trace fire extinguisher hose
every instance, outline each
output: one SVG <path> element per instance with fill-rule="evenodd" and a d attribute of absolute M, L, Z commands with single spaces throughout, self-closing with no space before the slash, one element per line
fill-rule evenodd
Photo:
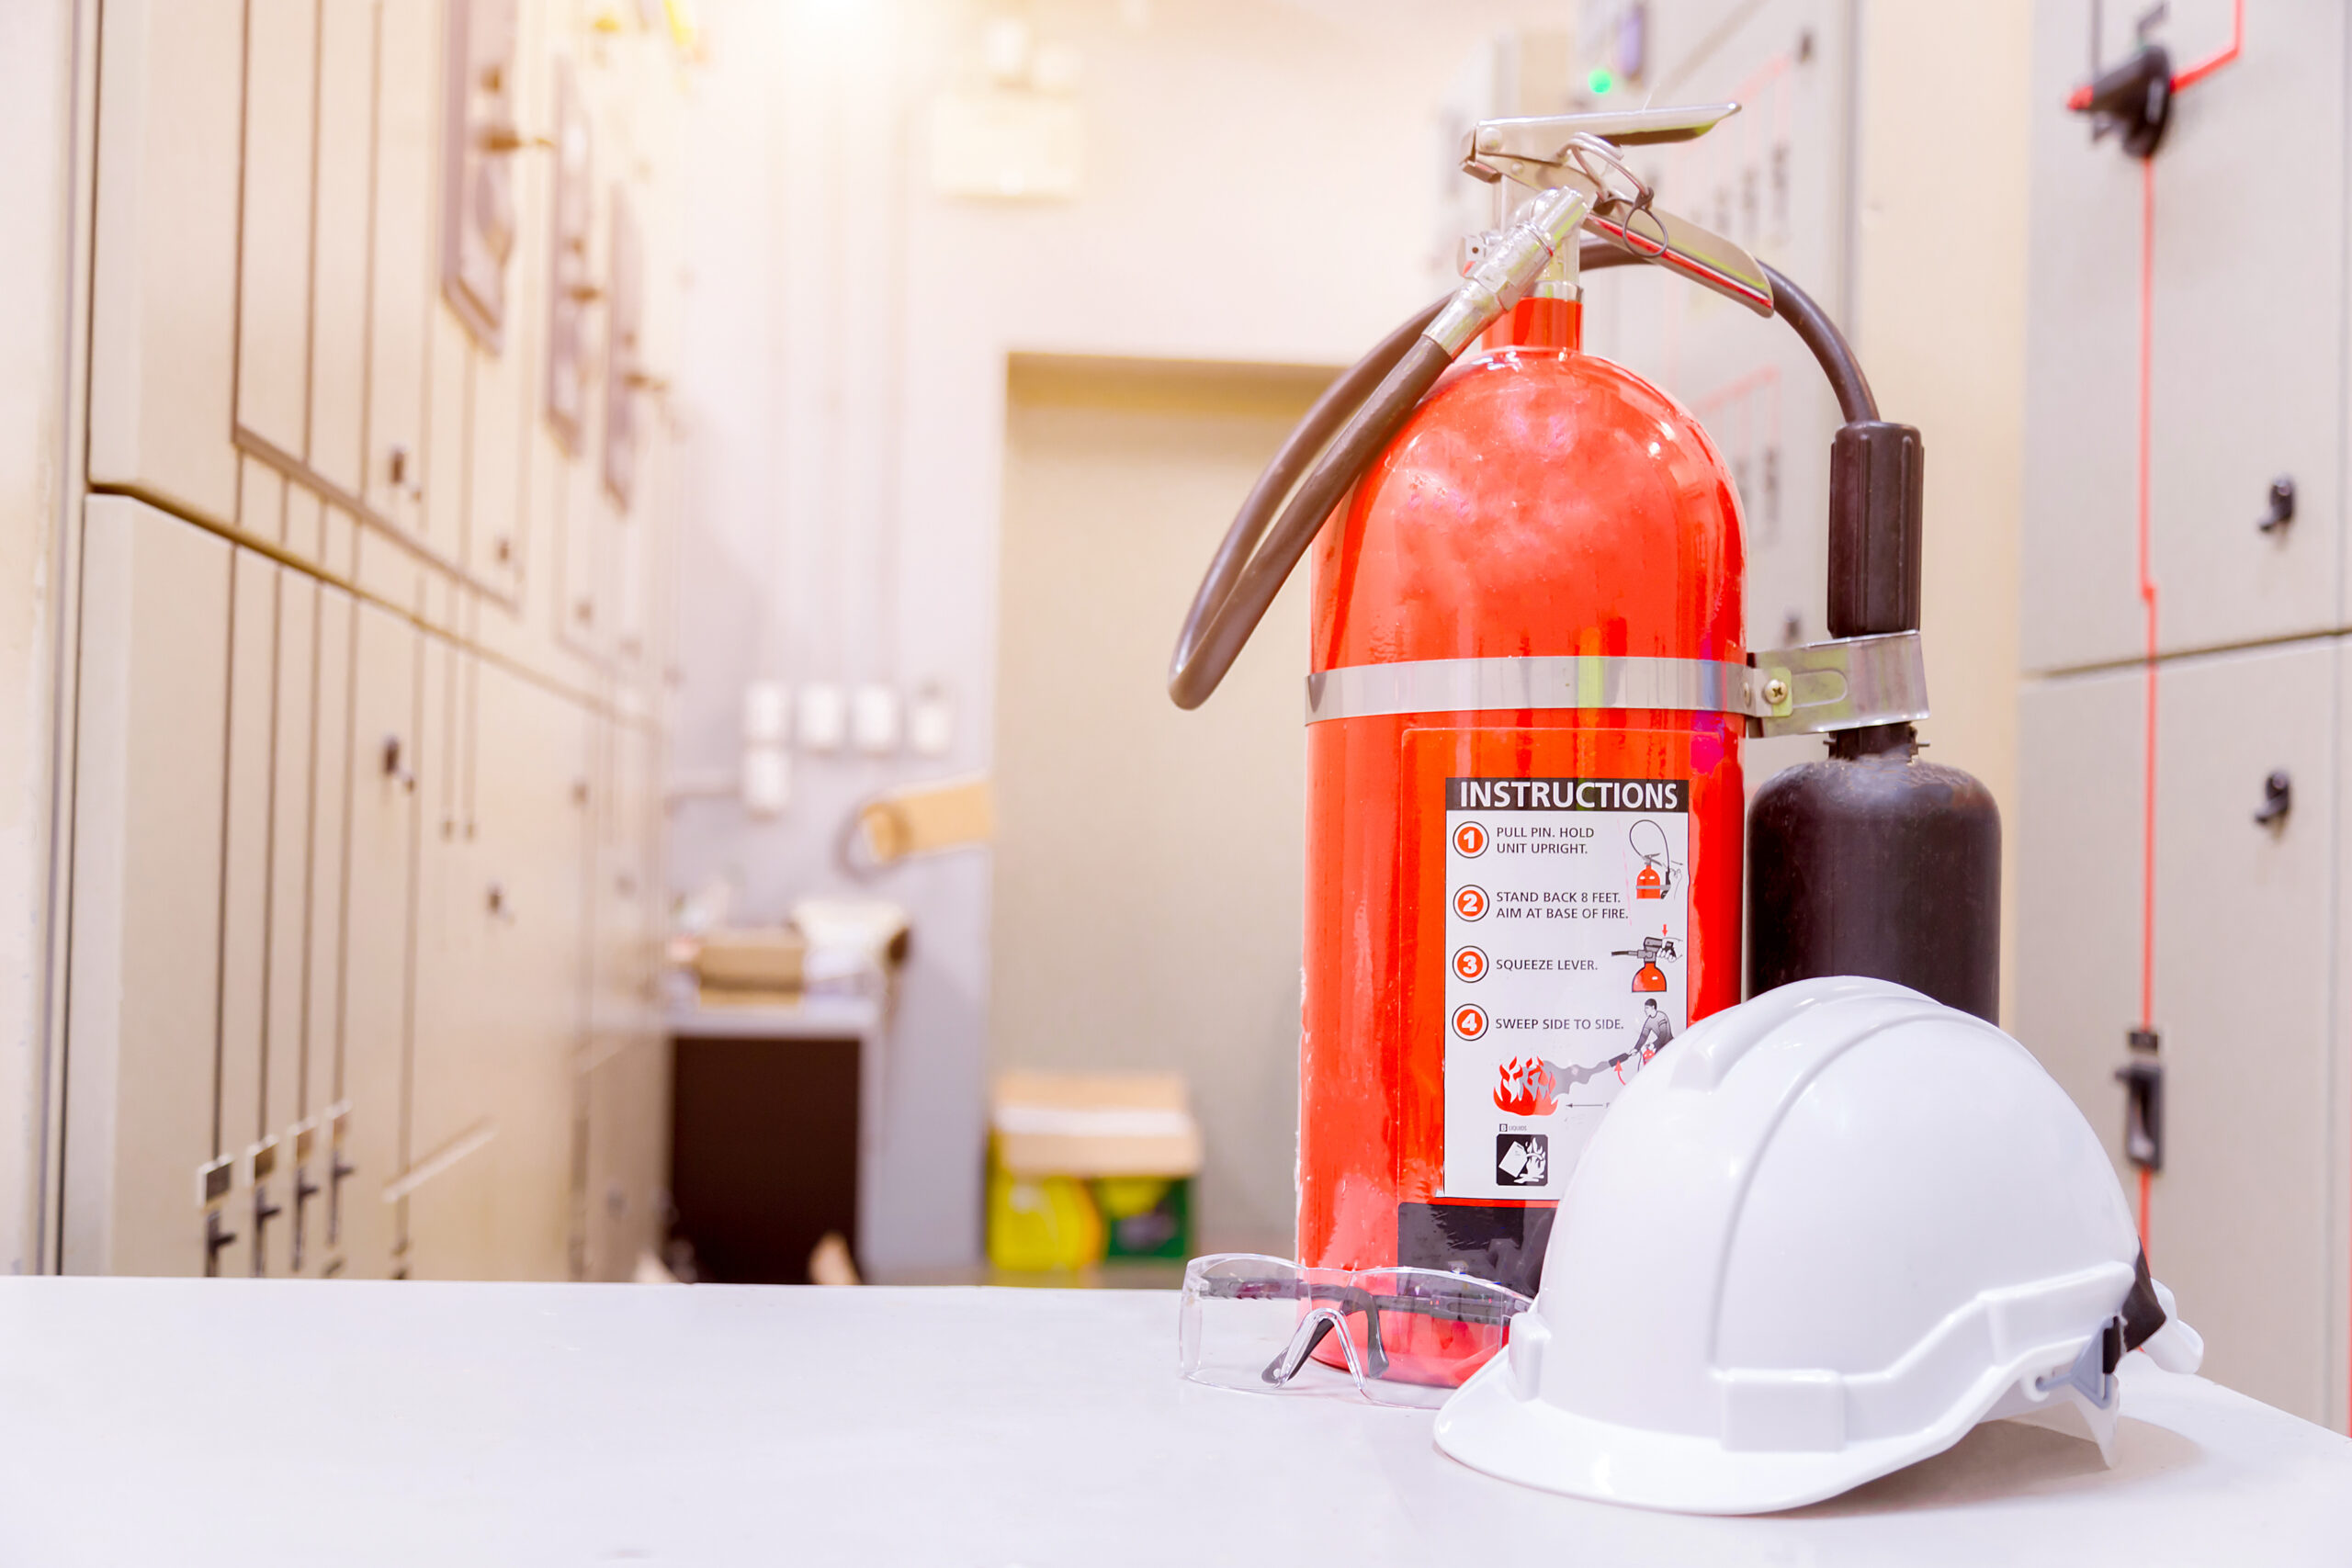
<path fill-rule="evenodd" d="M 1194 709 L 1213 693 L 1310 545 L 1324 520 L 1451 363 L 1453 357 L 1423 334 L 1453 297 L 1448 294 L 1403 322 L 1322 394 L 1283 444 L 1248 496 L 1214 558 L 1182 628 L 1170 668 L 1170 693 L 1181 708 Z"/>
<path fill-rule="evenodd" d="M 1169 691 L 1179 708 L 1195 709 L 1216 690 L 1324 523 L 1475 333 L 1459 333 L 1459 291 L 1432 303 L 1405 321 L 1327 389 L 1284 442 L 1245 501 L 1214 558 L 1182 627 L 1170 665 Z M 1874 396 L 1844 335 L 1810 297 L 1769 265 L 1762 266 L 1773 292 L 1774 313 L 1785 318 L 1818 360 L 1849 424 L 1879 418 Z M 1653 261 L 1608 241 L 1588 238 L 1578 247 L 1580 270 Z M 1462 338 L 1452 349 L 1438 338 Z"/>
<path fill-rule="evenodd" d="M 1767 263 L 1758 263 L 1771 288 L 1774 314 L 1785 320 L 1818 361 L 1838 399 L 1843 421 L 1849 423 L 1879 421 L 1878 406 L 1868 380 L 1844 335 L 1813 299 Z M 1586 272 L 1614 266 L 1643 265 L 1650 259 L 1605 240 L 1587 239 L 1580 247 L 1579 269 Z"/>

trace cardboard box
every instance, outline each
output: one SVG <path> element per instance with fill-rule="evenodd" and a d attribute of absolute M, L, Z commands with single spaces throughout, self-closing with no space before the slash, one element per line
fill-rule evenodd
<path fill-rule="evenodd" d="M 695 964 L 697 982 L 707 991 L 797 992 L 803 986 L 807 940 L 797 931 L 786 927 L 717 929 L 702 937 Z"/>
<path fill-rule="evenodd" d="M 1000 1076 L 992 1098 L 990 1124 L 1003 1168 L 1016 1175 L 1077 1177 L 1190 1177 L 1197 1173 L 1203 1155 L 1199 1129 L 1189 1110 L 1186 1084 L 1181 1075 L 1062 1075 L 1023 1071 Z"/>
<path fill-rule="evenodd" d="M 989 1259 L 1002 1269 L 1076 1269 L 1110 1258 L 1184 1259 L 1193 1247 L 1192 1187 L 1202 1159 L 1202 1141 L 1179 1075 L 1065 1075 L 1015 1071 L 999 1077 L 991 1100 L 988 1218 Z"/>

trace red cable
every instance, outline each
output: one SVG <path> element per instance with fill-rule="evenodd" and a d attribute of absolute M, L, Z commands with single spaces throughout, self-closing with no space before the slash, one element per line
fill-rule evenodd
<path fill-rule="evenodd" d="M 2154 1034 L 2153 1018 L 2159 626 L 2157 585 L 2151 573 L 2151 420 L 2153 367 L 2154 215 L 2154 159 L 2143 158 L 2142 235 L 2141 239 L 2135 518 L 2138 592 L 2144 607 L 2145 746 L 2143 770 L 2143 890 L 2140 994 L 2140 1030 Z M 2224 49 L 2173 75 L 2169 89 L 2177 96 L 2239 59 L 2243 44 L 2244 0 L 2233 0 L 2232 39 Z M 2148 1248 L 2153 1170 L 2143 1164 L 2138 1170 L 2137 1229 L 2143 1255 Z M 2070 93 L 2066 107 L 2078 112 L 2090 107 L 2091 86 L 2086 83 Z"/>
<path fill-rule="evenodd" d="M 2244 0 L 2233 0 L 2232 40 L 2225 48 L 2174 74 L 2169 85 L 2170 91 L 2177 95 L 2195 85 L 2238 58 L 2243 41 Z M 2066 101 L 2067 109 L 2081 113 L 2089 107 L 2092 96 L 2091 84 L 2082 84 L 2074 89 Z"/>
<path fill-rule="evenodd" d="M 2223 50 L 2176 73 L 2172 78 L 2171 90 L 2177 96 L 2238 59 L 2242 47 L 2244 21 L 2244 0 L 2233 0 L 2232 40 Z"/>
<path fill-rule="evenodd" d="M 2144 607 L 2145 637 L 2144 666 L 2145 721 L 2140 1013 L 2142 1030 L 2154 1033 L 2153 1014 L 2158 680 L 2158 591 L 2150 570 L 2150 529 L 2154 160 L 2143 159 L 2136 477 L 2137 588 Z M 2233 0 L 2232 39 L 2224 49 L 2175 74 L 2170 88 L 2177 96 L 2238 59 L 2243 44 L 2244 0 Z M 2153 1171 L 2143 1166 L 2139 1172 L 2138 1226 L 2143 1252 L 2147 1249 Z M 2087 88 L 2075 96 L 2087 103 Z"/>
<path fill-rule="evenodd" d="M 2145 609 L 2146 760 L 2143 808 L 2143 885 L 2140 1011 L 2143 1029 L 2153 1028 L 2153 953 L 2154 897 L 2156 716 L 2158 637 L 2158 589 L 2150 572 L 2150 503 L 2154 164 L 2143 159 L 2140 288 L 2136 480 L 2137 588 Z"/>
<path fill-rule="evenodd" d="M 2143 895 L 2140 1007 L 2141 1029 L 2153 1032 L 2154 936 L 2155 895 L 2158 591 L 2150 572 L 2150 499 L 2154 237 L 2154 161 L 2143 160 L 2142 243 L 2141 247 L 2136 476 L 2137 587 L 2145 609 L 2145 748 L 2143 783 Z M 2150 1171 L 2143 1166 L 2139 1187 L 2139 1228 L 2143 1253 L 2149 1230 Z"/>

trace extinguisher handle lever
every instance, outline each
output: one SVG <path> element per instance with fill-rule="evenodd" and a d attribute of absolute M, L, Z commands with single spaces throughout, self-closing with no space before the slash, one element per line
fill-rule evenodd
<path fill-rule="evenodd" d="M 1586 196 L 1592 210 L 1583 222 L 1589 231 L 1622 247 L 1631 259 L 1662 266 L 1766 316 L 1775 312 L 1775 296 L 1766 268 L 1736 243 L 1690 220 L 1654 207 L 1651 188 L 1617 155 L 1620 147 L 1684 141 L 1702 134 L 1740 108 L 1734 103 L 1615 113 L 1500 118 L 1483 121 L 1472 131 L 1462 168 L 1489 184 L 1509 178 L 1538 191 L 1575 190 Z"/>
<path fill-rule="evenodd" d="M 1577 136 L 1590 135 L 1621 146 L 1657 145 L 1691 141 L 1741 110 L 1736 102 L 1559 116 L 1508 117 L 1482 120 L 1472 133 L 1464 169 L 1488 180 L 1496 176 L 1486 165 L 1490 159 L 1502 158 L 1555 163 L 1560 156 L 1560 150 Z"/>

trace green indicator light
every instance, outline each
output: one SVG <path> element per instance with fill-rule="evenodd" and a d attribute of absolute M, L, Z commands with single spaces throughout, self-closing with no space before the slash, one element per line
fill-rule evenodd
<path fill-rule="evenodd" d="M 1587 84 L 1589 91 L 1596 96 L 1607 95 L 1614 85 L 1612 73 L 1605 67 L 1596 66 L 1588 73 Z"/>

